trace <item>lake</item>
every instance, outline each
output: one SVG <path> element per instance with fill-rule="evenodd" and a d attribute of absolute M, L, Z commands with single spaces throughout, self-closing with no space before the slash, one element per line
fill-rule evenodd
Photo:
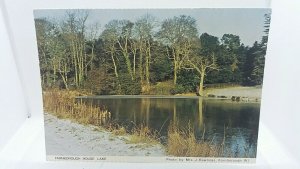
<path fill-rule="evenodd" d="M 159 131 L 164 145 L 167 135 L 167 131 L 169 124 L 173 121 L 177 121 L 180 128 L 188 128 L 189 125 L 194 128 L 196 138 L 201 139 L 204 134 L 204 139 L 220 145 L 225 135 L 225 146 L 230 150 L 231 154 L 227 154 L 227 156 L 234 157 L 256 157 L 256 153 L 258 130 L 260 107 L 260 103 L 256 103 L 234 102 L 230 100 L 214 99 L 209 99 L 197 97 L 165 96 L 96 96 L 94 97 L 80 97 L 85 102 L 104 107 L 110 111 L 114 122 L 127 127 L 128 131 L 133 126 L 143 124 L 154 130 Z"/>

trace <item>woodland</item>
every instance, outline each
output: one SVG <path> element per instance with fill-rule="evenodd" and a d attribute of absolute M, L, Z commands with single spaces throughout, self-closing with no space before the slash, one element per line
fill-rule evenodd
<path fill-rule="evenodd" d="M 161 94 L 170 95 L 193 92 L 203 97 L 204 90 L 208 87 L 235 85 L 250 86 L 262 86 L 265 59 L 270 21 L 270 14 L 265 14 L 264 27 L 264 35 L 251 46 L 247 46 L 242 43 L 239 35 L 225 34 L 220 38 L 206 33 L 199 34 L 196 19 L 190 16 L 184 15 L 175 16 L 161 21 L 147 13 L 135 21 L 127 20 L 112 20 L 101 27 L 99 23 L 87 24 L 88 11 L 78 11 L 66 12 L 65 16 L 61 21 L 54 18 L 35 18 L 35 25 L 40 64 L 41 80 L 43 89 L 50 89 L 55 88 L 62 89 L 87 90 L 97 95 L 135 95 L 150 94 L 157 95 Z"/>

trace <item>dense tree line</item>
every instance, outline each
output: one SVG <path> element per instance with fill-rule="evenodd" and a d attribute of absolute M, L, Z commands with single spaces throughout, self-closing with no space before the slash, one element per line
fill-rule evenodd
<path fill-rule="evenodd" d="M 238 35 L 224 34 L 221 39 L 206 33 L 199 35 L 196 20 L 189 16 L 181 15 L 158 22 L 153 16 L 146 14 L 134 22 L 129 20 L 113 20 L 106 24 L 101 32 L 98 25 L 87 25 L 89 14 L 85 11 L 66 12 L 64 20 L 58 21 L 53 19 L 39 18 L 35 20 L 42 84 L 43 88 L 89 89 L 98 94 L 137 94 L 146 93 L 159 82 L 172 81 L 173 90 L 171 94 L 193 91 L 203 95 L 204 84 L 227 83 L 232 83 L 246 85 L 262 85 L 264 62 L 270 19 L 270 14 L 265 14 L 265 33 L 260 42 L 255 42 L 252 47 L 246 46 L 242 43 Z"/>

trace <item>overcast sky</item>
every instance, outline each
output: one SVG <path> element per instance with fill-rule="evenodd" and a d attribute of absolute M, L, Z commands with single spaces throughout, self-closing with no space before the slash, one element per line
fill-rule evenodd
<path fill-rule="evenodd" d="M 134 22 L 139 18 L 147 13 L 153 16 L 155 16 L 158 21 L 162 21 L 167 18 L 171 18 L 175 16 L 184 15 L 188 15 L 194 18 L 197 22 L 197 26 L 199 34 L 206 33 L 216 36 L 220 38 L 226 33 L 231 34 L 239 35 L 243 44 L 251 46 L 256 41 L 260 41 L 262 36 L 264 35 L 264 14 L 272 12 L 268 9 L 264 9 L 260 8 L 256 9 L 252 8 L 248 9 L 230 9 L 226 8 L 220 9 L 205 9 L 95 9 L 89 10 L 89 17 L 87 23 L 90 24 L 97 22 L 101 25 L 102 28 L 110 21 L 114 19 L 127 19 Z M 63 9 L 50 9 L 45 10 L 34 10 L 34 18 L 54 18 L 60 20 L 64 18 L 67 10 Z"/>

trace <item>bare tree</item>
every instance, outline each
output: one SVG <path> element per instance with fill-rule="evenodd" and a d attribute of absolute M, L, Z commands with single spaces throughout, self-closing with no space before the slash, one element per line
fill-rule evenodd
<path fill-rule="evenodd" d="M 87 63 L 85 47 L 86 47 L 85 35 L 86 31 L 86 22 L 88 17 L 88 13 L 87 11 L 77 10 L 78 11 L 67 12 L 66 15 L 66 21 L 64 21 L 62 25 L 62 29 L 64 37 L 67 41 L 69 43 L 69 47 L 70 53 L 72 57 L 72 64 L 74 67 L 75 76 L 74 80 L 76 87 L 78 87 L 82 85 L 83 80 L 85 71 L 84 72 Z"/>
<path fill-rule="evenodd" d="M 118 46 L 120 49 L 122 54 L 125 59 L 126 64 L 127 68 L 127 70 L 132 80 L 134 79 L 134 75 L 133 77 L 131 62 L 129 56 L 130 58 L 130 52 L 129 48 L 130 44 L 130 40 L 132 33 L 133 23 L 128 20 L 121 20 L 116 22 L 119 23 L 115 26 L 117 26 L 117 34 L 119 38 L 118 38 L 117 42 Z"/>
<path fill-rule="evenodd" d="M 150 86 L 150 72 L 151 56 L 152 52 L 151 51 L 152 43 L 154 36 L 154 30 L 157 25 L 154 17 L 148 14 L 146 14 L 135 22 L 134 31 L 134 36 L 138 44 L 137 46 L 139 49 L 139 73 L 142 86 L 144 83 L 144 76 L 143 72 L 144 72 L 143 68 L 145 68 L 146 85 L 146 90 L 148 90 Z"/>
<path fill-rule="evenodd" d="M 217 70 L 218 68 L 215 57 L 214 53 L 210 56 L 197 56 L 197 55 L 190 57 L 186 63 L 186 69 L 195 69 L 198 74 L 200 78 L 199 83 L 198 92 L 200 96 L 204 96 L 203 88 L 204 84 L 204 80 L 207 73 L 213 70 Z"/>
<path fill-rule="evenodd" d="M 50 55 L 51 45 L 50 41 L 52 36 L 51 33 L 53 33 L 53 25 L 47 18 L 43 18 L 41 19 L 35 19 L 36 34 L 37 40 L 38 49 L 40 62 L 41 62 L 40 66 L 41 70 L 41 78 L 43 86 L 49 86 L 54 82 L 56 78 L 53 75 L 53 73 L 52 56 Z"/>
<path fill-rule="evenodd" d="M 68 84 L 67 79 L 68 73 L 70 70 L 69 65 L 68 54 L 66 48 L 66 46 L 59 30 L 58 24 L 57 24 L 55 20 L 54 19 L 51 23 L 50 29 L 47 29 L 45 33 L 46 33 L 45 40 L 45 51 L 43 52 L 48 64 L 51 66 L 52 78 L 52 82 L 55 84 L 57 81 L 57 74 L 59 73 L 63 81 L 65 88 L 69 89 L 68 88 Z M 47 52 L 47 56 L 46 58 L 46 54 Z"/>
<path fill-rule="evenodd" d="M 92 62 L 95 58 L 95 44 L 97 40 L 99 37 L 99 31 L 100 27 L 98 23 L 96 23 L 94 24 L 89 26 L 87 30 L 86 40 L 89 42 L 88 45 L 88 46 L 90 49 L 90 54 L 85 54 L 85 58 L 84 59 L 85 65 L 84 70 L 85 68 L 85 76 L 87 76 L 88 71 L 88 67 L 90 67 L 92 66 Z"/>
<path fill-rule="evenodd" d="M 110 56 L 113 63 L 114 71 L 116 77 L 118 78 L 118 72 L 116 60 L 116 56 L 115 55 L 117 50 L 116 47 L 117 42 L 119 37 L 118 38 L 117 27 L 118 22 L 115 20 L 114 20 L 105 25 L 105 28 L 101 35 L 102 40 L 103 38 L 104 44 L 104 49 Z"/>
<path fill-rule="evenodd" d="M 136 77 L 136 58 L 139 47 L 139 45 L 137 41 L 135 40 L 137 39 L 131 39 L 129 49 L 130 47 L 130 50 L 133 56 L 133 74 L 135 80 Z"/>
<path fill-rule="evenodd" d="M 196 20 L 189 16 L 181 15 L 182 16 L 171 18 L 173 19 L 167 19 L 163 21 L 161 29 L 159 33 L 160 38 L 164 44 L 168 46 L 171 51 L 169 57 L 169 58 L 173 60 L 174 72 L 174 85 L 176 85 L 177 81 L 177 74 L 180 69 L 182 69 L 185 64 L 186 60 L 189 56 L 191 52 L 192 48 L 191 46 L 193 41 L 197 38 L 198 34 L 196 26 Z"/>

